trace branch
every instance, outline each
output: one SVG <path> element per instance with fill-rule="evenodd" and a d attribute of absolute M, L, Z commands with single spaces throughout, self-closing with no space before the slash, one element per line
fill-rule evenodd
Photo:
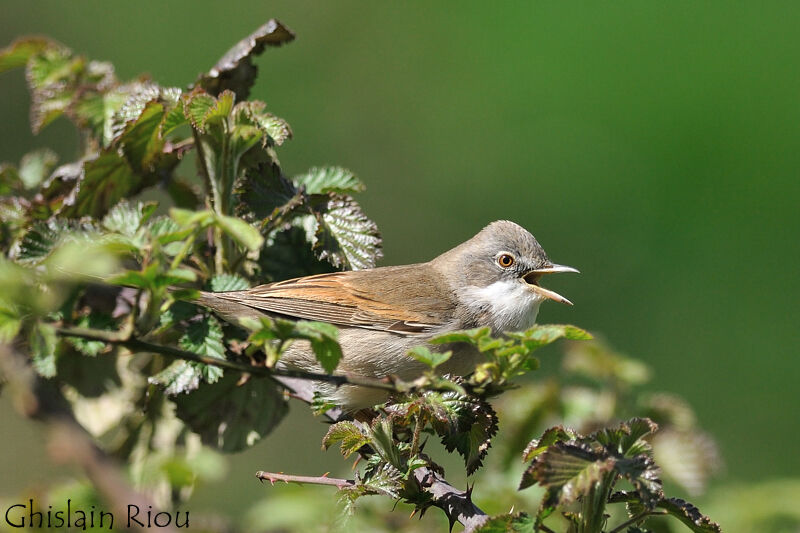
<path fill-rule="evenodd" d="M 155 344 L 140 340 L 120 332 L 100 330 L 85 328 L 73 328 L 61 327 L 56 329 L 57 334 L 64 337 L 74 337 L 104 342 L 123 347 L 135 352 L 148 352 L 157 353 L 171 358 L 197 362 L 243 373 L 272 378 L 279 377 L 328 382 L 340 386 L 345 384 L 385 390 L 391 392 L 403 392 L 407 389 L 398 385 L 387 379 L 378 379 L 350 374 L 329 374 L 288 369 L 270 368 L 263 366 L 255 366 L 200 354 L 163 345 Z"/>
<path fill-rule="evenodd" d="M 441 509 L 452 523 L 457 522 L 462 524 L 467 532 L 472 531 L 482 525 L 488 520 L 488 516 L 471 501 L 471 490 L 463 491 L 451 485 L 439 474 L 427 467 L 421 467 L 414 470 L 413 475 L 423 492 L 427 492 L 431 497 L 432 504 Z M 313 399 L 313 388 L 307 383 L 302 383 L 303 386 L 297 388 L 294 397 L 310 405 Z M 335 409 L 326 411 L 325 415 L 333 422 L 337 422 L 342 416 L 341 411 Z M 279 377 L 278 381 L 284 382 L 286 380 Z"/>
<path fill-rule="evenodd" d="M 302 476 L 258 471 L 255 476 L 262 481 L 267 480 L 274 485 L 275 481 L 282 481 L 287 483 L 310 484 L 334 486 L 340 489 L 349 486 L 354 486 L 356 481 L 352 480 L 328 477 L 327 473 L 321 476 Z"/>

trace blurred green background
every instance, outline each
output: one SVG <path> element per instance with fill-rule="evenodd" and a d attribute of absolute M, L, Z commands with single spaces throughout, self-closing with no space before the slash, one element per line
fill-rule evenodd
<path fill-rule="evenodd" d="M 384 233 L 386 265 L 426 260 L 471 236 L 492 219 L 512 219 L 532 231 L 555 261 L 579 267 L 582 275 L 555 279 L 550 284 L 575 302 L 573 309 L 549 304 L 540 312 L 540 321 L 573 323 L 602 334 L 613 346 L 650 364 L 654 370 L 653 388 L 682 394 L 696 407 L 702 424 L 720 441 L 730 482 L 800 475 L 800 456 L 790 444 L 800 439 L 798 330 L 800 195 L 800 4 L 719 2 L 509 3 L 448 3 L 143 1 L 123 3 L 4 0 L 0 47 L 22 34 L 47 34 L 89 57 L 113 62 L 122 80 L 147 72 L 162 85 L 184 86 L 213 64 L 228 48 L 271 16 L 279 18 L 299 35 L 296 42 L 259 57 L 260 78 L 252 95 L 291 123 L 296 137 L 278 152 L 289 175 L 319 164 L 338 164 L 354 170 L 369 186 L 359 200 Z M 256 469 L 312 473 L 344 467 L 334 452 L 323 456 L 318 445 L 323 429 L 303 408 L 294 408 L 292 417 L 264 442 L 234 460 L 227 481 L 198 499 L 216 500 L 232 512 L 264 494 L 249 480 Z M 16 161 L 31 147 L 52 146 L 65 158 L 74 158 L 78 140 L 71 125 L 61 120 L 34 138 L 27 123 L 28 97 L 21 71 L 0 75 L 0 160 Z M 0 469 L 4 495 L 52 477 L 37 427 L 20 421 L 1 396 Z"/>

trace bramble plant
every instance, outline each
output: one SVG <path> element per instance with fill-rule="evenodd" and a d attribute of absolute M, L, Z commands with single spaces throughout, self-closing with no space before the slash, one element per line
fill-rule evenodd
<path fill-rule="evenodd" d="M 335 374 L 341 354 L 337 329 L 329 324 L 266 318 L 229 324 L 191 303 L 198 289 L 224 291 L 245 289 L 259 283 L 334 270 L 372 268 L 381 256 L 381 240 L 376 226 L 352 197 L 365 187 L 350 170 L 320 166 L 293 178 L 282 174 L 276 150 L 293 135 L 288 123 L 247 97 L 258 73 L 252 57 L 295 38 L 287 28 L 273 19 L 232 48 L 214 67 L 184 89 L 161 86 L 145 77 L 121 83 L 109 63 L 88 60 L 43 37 L 19 40 L 0 52 L 0 72 L 23 67 L 31 94 L 31 125 L 35 133 L 62 116 L 72 121 L 82 136 L 79 159 L 59 165 L 53 151 L 39 150 L 0 170 L 0 369 L 5 387 L 22 413 L 53 425 L 59 456 L 82 466 L 90 483 L 79 491 L 83 498 L 120 510 L 135 502 L 169 510 L 185 502 L 196 484 L 218 474 L 221 452 L 243 451 L 268 434 L 286 414 L 287 390 L 333 421 L 322 441 L 325 448 L 338 445 L 344 457 L 359 455 L 361 466 L 352 480 L 258 472 L 259 479 L 334 485 L 348 510 L 364 495 L 383 495 L 410 505 L 421 514 L 435 506 L 470 531 L 638 532 L 656 515 L 669 514 L 696 533 L 721 530 L 690 503 L 663 495 L 661 473 L 691 492 L 701 491 L 718 463 L 714 443 L 697 428 L 690 408 L 674 397 L 633 392 L 648 378 L 646 368 L 595 343 L 587 332 L 573 326 L 543 325 L 497 338 L 487 329 L 448 333 L 432 344 L 470 343 L 486 356 L 468 377 L 441 376 L 435 369 L 451 356 L 424 345 L 408 353 L 430 369 L 414 382 Z M 490 400 L 507 414 L 510 431 L 498 450 L 505 473 L 520 454 L 528 468 L 507 487 L 540 491 L 541 504 L 519 498 L 534 511 L 487 515 L 474 502 L 473 488 L 461 491 L 446 481 L 444 470 L 424 449 L 430 437 L 461 457 L 470 477 L 484 465 L 498 428 L 498 416 Z M 313 380 L 380 388 L 392 394 L 387 402 L 352 418 L 313 394 Z M 519 378 L 539 368 L 533 352 L 560 339 L 569 340 L 565 370 L 592 383 L 568 386 L 553 380 L 518 387 Z M 309 341 L 325 374 L 284 370 L 275 366 L 286 346 L 297 338 Z M 192 157 L 196 161 L 197 179 L 181 176 Z M 120 474 L 109 458 L 120 459 L 126 472 Z"/>

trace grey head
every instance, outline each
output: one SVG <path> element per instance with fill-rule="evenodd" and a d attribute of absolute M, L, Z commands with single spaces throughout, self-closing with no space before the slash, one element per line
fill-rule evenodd
<path fill-rule="evenodd" d="M 461 303 L 476 317 L 477 325 L 490 325 L 496 330 L 524 329 L 534 324 L 540 302 L 548 299 L 572 305 L 566 298 L 539 285 L 540 278 L 548 274 L 567 272 L 578 272 L 575 268 L 552 263 L 544 250 L 532 234 L 518 224 L 508 221 L 496 221 L 488 225 L 476 235 L 464 243 L 434 259 L 430 264 L 444 274 Z"/>

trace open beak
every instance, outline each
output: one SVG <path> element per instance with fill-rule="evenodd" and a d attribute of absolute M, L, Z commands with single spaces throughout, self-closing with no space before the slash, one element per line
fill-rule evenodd
<path fill-rule="evenodd" d="M 568 299 L 553 291 L 541 287 L 538 283 L 540 278 L 544 275 L 548 274 L 569 272 L 580 273 L 577 269 L 567 266 L 554 264 L 546 267 L 530 271 L 523 276 L 523 280 L 536 292 L 544 297 L 563 304 L 574 305 Z"/>

